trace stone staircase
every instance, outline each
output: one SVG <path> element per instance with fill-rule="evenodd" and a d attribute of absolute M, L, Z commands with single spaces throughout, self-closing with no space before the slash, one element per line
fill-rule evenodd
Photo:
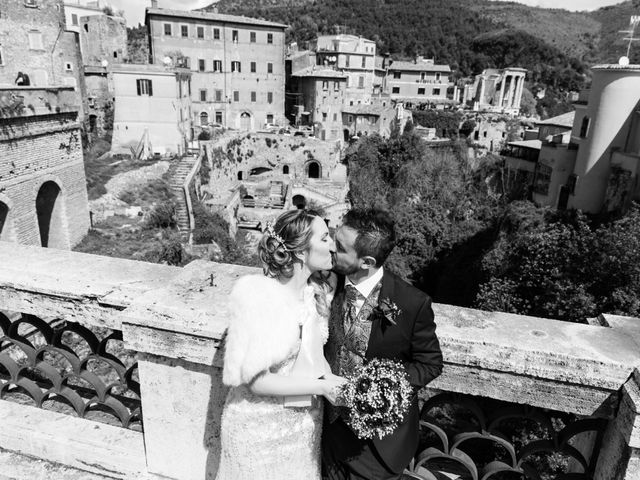
<path fill-rule="evenodd" d="M 176 198 L 176 215 L 177 227 L 180 232 L 182 240 L 186 243 L 189 239 L 190 229 L 189 212 L 183 187 L 187 177 L 191 171 L 198 158 L 197 156 L 186 156 L 171 164 L 168 174 L 170 187 Z"/>

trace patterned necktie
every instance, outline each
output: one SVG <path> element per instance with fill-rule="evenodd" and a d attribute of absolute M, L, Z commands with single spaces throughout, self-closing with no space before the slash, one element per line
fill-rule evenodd
<path fill-rule="evenodd" d="M 345 294 L 345 298 L 347 310 L 346 311 L 346 330 L 348 331 L 351 327 L 355 321 L 357 316 L 357 307 L 356 303 L 361 294 L 352 284 L 348 284 L 344 286 Z"/>

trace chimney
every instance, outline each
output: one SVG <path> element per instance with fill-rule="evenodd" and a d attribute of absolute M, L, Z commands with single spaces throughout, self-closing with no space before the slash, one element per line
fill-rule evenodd
<path fill-rule="evenodd" d="M 151 0 L 151 8 L 156 9 L 158 8 L 158 0 Z"/>

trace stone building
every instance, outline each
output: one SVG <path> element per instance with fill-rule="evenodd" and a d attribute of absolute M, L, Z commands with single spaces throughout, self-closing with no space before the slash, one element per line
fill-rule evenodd
<path fill-rule="evenodd" d="M 411 112 L 404 109 L 402 104 L 397 104 L 395 107 L 385 102 L 385 104 L 375 104 L 367 105 L 365 104 L 343 107 L 343 137 L 346 142 L 352 137 L 373 134 L 378 134 L 387 138 L 390 134 L 395 122 L 398 122 L 398 127 L 402 130 L 405 124 L 412 119 Z"/>
<path fill-rule="evenodd" d="M 447 89 L 449 85 L 449 78 L 451 71 L 449 65 L 441 65 L 435 64 L 433 59 L 428 59 L 418 56 L 413 62 L 403 61 L 392 61 L 387 70 L 386 86 L 393 100 L 403 102 L 406 106 L 410 104 L 416 105 L 425 104 L 447 104 Z"/>
<path fill-rule="evenodd" d="M 376 81 L 376 46 L 375 42 L 359 36 L 342 34 L 319 36 L 310 46 L 311 50 L 315 51 L 317 65 L 335 69 L 347 76 L 344 100 L 344 104 L 350 106 L 370 103 Z"/>
<path fill-rule="evenodd" d="M 299 113 L 303 124 L 313 126 L 315 135 L 322 140 L 340 140 L 342 136 L 342 112 L 347 76 L 333 69 L 312 66 L 293 73 L 292 77 L 297 79 L 297 83 L 301 109 Z"/>
<path fill-rule="evenodd" d="M 80 32 L 79 36 L 83 65 L 88 66 L 103 66 L 105 62 L 110 63 L 123 63 L 127 55 L 127 36 L 126 23 L 124 18 L 104 14 L 85 17 L 81 17 L 79 21 L 80 25 Z"/>
<path fill-rule="evenodd" d="M 192 107 L 191 114 L 195 125 L 204 126 L 214 123 L 240 130 L 258 130 L 268 123 L 284 123 L 284 93 L 285 89 L 284 32 L 286 25 L 245 17 L 205 12 L 191 12 L 154 8 L 146 9 L 146 24 L 149 32 L 150 62 L 158 65 L 170 61 L 175 65 L 186 67 L 192 71 Z"/>
<path fill-rule="evenodd" d="M 11 241 L 29 245 L 68 249 L 78 243 L 87 232 L 90 223 L 80 130 L 78 119 L 79 106 L 76 93 L 72 87 L 49 87 L 0 87 L 0 195 L 0 240 Z"/>
<path fill-rule="evenodd" d="M 62 0 L 3 0 L 0 9 L 0 85 L 14 85 L 20 72 L 28 75 L 31 86 L 67 85 L 77 87 L 80 93 L 82 63 L 80 57 L 77 37 L 74 33 L 65 31 L 64 6 Z"/>
<path fill-rule="evenodd" d="M 512 67 L 514 68 L 496 69 L 486 69 L 481 74 L 476 76 L 474 84 L 467 87 L 464 96 L 465 101 L 471 104 L 474 111 L 487 111 L 515 115 L 519 114 L 522 95 L 526 73 L 527 69 Z"/>
<path fill-rule="evenodd" d="M 108 66 L 109 81 L 113 82 L 113 89 L 115 93 L 115 109 L 112 148 L 132 148 L 137 152 L 142 146 L 158 154 L 183 154 L 186 150 L 186 142 L 191 139 L 191 72 L 185 69 L 178 69 L 157 65 L 120 64 Z"/>

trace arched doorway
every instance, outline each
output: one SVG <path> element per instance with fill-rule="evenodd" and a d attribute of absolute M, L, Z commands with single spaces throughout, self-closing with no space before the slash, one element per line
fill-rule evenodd
<path fill-rule="evenodd" d="M 242 171 L 238 171 L 237 174 L 237 179 L 239 180 L 243 180 L 243 173 Z"/>
<path fill-rule="evenodd" d="M 36 199 L 36 210 L 41 241 L 41 246 L 55 248 L 69 248 L 65 240 L 63 206 L 60 198 L 61 191 L 58 185 L 52 181 L 47 181 L 39 189 Z"/>
<path fill-rule="evenodd" d="M 200 115 L 200 125 L 203 126 L 207 126 L 209 122 L 208 117 L 208 113 L 206 112 L 202 112 Z"/>
<path fill-rule="evenodd" d="M 242 200 L 242 203 L 244 207 L 254 208 L 255 206 L 255 200 L 253 196 L 249 195 L 245 195 Z"/>
<path fill-rule="evenodd" d="M 0 240 L 9 240 L 9 226 L 8 222 L 9 208 L 4 202 L 0 202 Z"/>
<path fill-rule="evenodd" d="M 243 112 L 240 116 L 240 129 L 243 130 L 251 130 L 251 116 L 252 115 L 247 112 Z"/>
<path fill-rule="evenodd" d="M 351 137 L 350 132 L 348 129 L 344 129 L 343 131 L 344 141 L 347 142 L 349 141 Z"/>
<path fill-rule="evenodd" d="M 282 173 L 285 174 L 289 174 L 289 166 L 284 164 Z"/>
<path fill-rule="evenodd" d="M 306 206 L 307 202 L 306 198 L 302 195 L 294 195 L 292 199 L 292 202 L 295 207 L 299 209 L 304 209 Z"/>
<path fill-rule="evenodd" d="M 320 165 L 318 162 L 312 161 L 313 162 L 309 162 L 307 166 L 308 178 L 320 178 L 321 174 L 321 170 Z"/>

